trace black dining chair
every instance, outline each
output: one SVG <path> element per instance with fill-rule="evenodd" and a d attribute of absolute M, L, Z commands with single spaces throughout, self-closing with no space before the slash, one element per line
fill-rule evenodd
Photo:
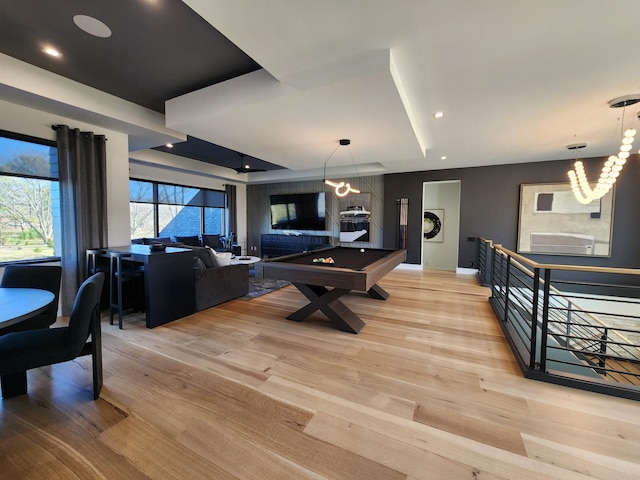
<path fill-rule="evenodd" d="M 3 398 L 27 393 L 26 371 L 31 369 L 72 360 L 80 356 L 91 355 L 93 367 L 93 398 L 98 399 L 103 384 L 102 369 L 102 354 L 100 320 L 100 297 L 105 277 L 104 273 L 100 272 L 87 279 L 79 288 L 72 309 L 68 326 L 55 328 L 47 328 L 11 333 L 0 337 L 0 375 Z"/>
<path fill-rule="evenodd" d="M 44 312 L 29 319 L 9 327 L 4 328 L 0 330 L 0 335 L 4 335 L 12 332 L 19 331 L 46 328 L 56 322 L 58 308 L 62 269 L 60 266 L 48 266 L 10 265 L 5 268 L 0 285 L 0 287 L 17 288 L 35 288 L 49 291 L 54 294 L 54 299 L 50 305 Z"/>

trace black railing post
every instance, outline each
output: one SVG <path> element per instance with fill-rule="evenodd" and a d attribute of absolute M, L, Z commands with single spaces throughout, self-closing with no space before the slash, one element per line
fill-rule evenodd
<path fill-rule="evenodd" d="M 569 339 L 571 335 L 572 310 L 572 304 L 571 300 L 567 300 L 567 308 L 566 329 L 566 335 L 565 339 L 564 346 L 567 347 L 569 346 Z"/>
<path fill-rule="evenodd" d="M 510 288 L 509 290 L 511 263 L 511 256 L 507 256 L 507 262 L 505 280 L 504 313 L 504 320 L 505 324 L 508 320 L 508 310 L 509 294 Z"/>
<path fill-rule="evenodd" d="M 529 368 L 535 369 L 536 357 L 537 336 L 538 318 L 539 287 L 539 279 L 540 271 L 539 267 L 534 269 L 533 288 L 533 303 L 532 308 L 531 331 L 531 340 L 530 353 Z"/>
<path fill-rule="evenodd" d="M 547 342 L 548 328 L 549 302 L 550 280 L 551 272 L 547 267 L 544 271 L 543 305 L 542 326 L 540 345 L 541 343 L 540 360 L 540 369 L 542 372 L 546 372 Z"/>
<path fill-rule="evenodd" d="M 491 280 L 492 257 L 490 257 L 489 248 L 494 249 L 490 246 L 490 242 L 489 242 L 478 237 L 476 241 L 477 241 L 477 263 L 479 271 L 479 275 L 480 281 L 482 285 L 487 286 Z"/>
<path fill-rule="evenodd" d="M 496 261 L 496 251 L 495 247 L 491 247 L 491 261 L 492 265 L 491 278 L 490 280 L 491 284 L 492 296 L 497 299 L 501 297 L 495 295 L 495 286 L 496 280 L 495 282 L 494 272 L 497 270 L 495 265 Z"/>
<path fill-rule="evenodd" d="M 477 240 L 476 247 L 476 261 L 478 268 L 478 272 L 480 280 L 480 283 L 483 284 L 484 282 L 484 270 L 481 264 L 482 252 L 482 242 L 479 237 Z"/>
<path fill-rule="evenodd" d="M 607 346 L 608 332 L 608 328 L 605 328 L 601 337 L 600 346 L 599 351 L 601 355 L 599 355 L 599 367 L 603 369 L 602 374 L 606 376 L 606 360 Z"/>

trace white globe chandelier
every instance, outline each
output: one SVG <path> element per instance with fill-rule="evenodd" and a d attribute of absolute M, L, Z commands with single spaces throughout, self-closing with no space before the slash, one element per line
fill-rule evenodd
<path fill-rule="evenodd" d="M 634 143 L 635 136 L 637 132 L 632 127 L 624 131 L 619 151 L 617 155 L 611 155 L 603 165 L 600 176 L 595 187 L 592 189 L 587 178 L 584 168 L 583 162 L 578 160 L 574 162 L 574 168 L 568 172 L 568 174 L 574 195 L 578 202 L 584 204 L 588 204 L 595 200 L 600 199 L 609 192 L 615 183 L 626 162 Z M 622 108 L 640 102 L 640 95 L 628 95 L 623 97 L 619 97 L 610 101 L 609 104 L 610 108 Z M 582 148 L 584 144 L 568 145 L 568 149 Z M 622 128 L 624 128 L 624 111 L 623 109 L 622 122 Z"/>

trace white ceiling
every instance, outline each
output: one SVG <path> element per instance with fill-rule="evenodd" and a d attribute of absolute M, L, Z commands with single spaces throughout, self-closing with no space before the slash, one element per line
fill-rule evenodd
<path fill-rule="evenodd" d="M 616 154 L 620 139 L 622 109 L 609 109 L 608 100 L 628 94 L 640 94 L 639 0 L 266 0 L 183 0 L 187 4 L 257 62 L 264 69 L 169 100 L 166 104 L 166 127 L 275 163 L 293 170 L 249 174 L 250 181 L 271 181 L 288 178 L 307 178 L 321 175 L 323 164 L 341 138 L 351 138 L 351 157 L 341 148 L 330 160 L 326 171 L 371 174 L 575 158 L 565 145 L 585 141 L 589 146 L 579 154 L 584 158 Z M 637 125 L 640 104 L 626 108 L 624 126 Z M 432 118 L 439 109 L 446 113 L 443 119 Z"/>

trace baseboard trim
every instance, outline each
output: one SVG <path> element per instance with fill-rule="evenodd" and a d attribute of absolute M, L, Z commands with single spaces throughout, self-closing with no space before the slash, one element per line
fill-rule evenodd
<path fill-rule="evenodd" d="M 423 270 L 423 269 L 422 265 L 418 264 L 414 264 L 402 263 L 395 267 L 399 269 L 418 270 Z"/>
<path fill-rule="evenodd" d="M 471 275 L 477 275 L 478 273 L 478 269 L 466 268 L 462 268 L 458 267 L 456 270 L 457 275 L 458 274 Z"/>

